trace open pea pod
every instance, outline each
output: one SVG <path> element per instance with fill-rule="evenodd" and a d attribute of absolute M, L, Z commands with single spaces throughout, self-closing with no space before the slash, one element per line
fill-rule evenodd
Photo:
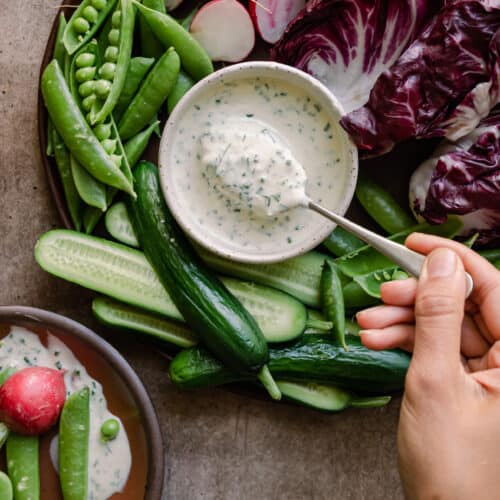
<path fill-rule="evenodd" d="M 386 282 L 395 280 L 408 278 L 408 275 L 397 267 L 391 267 L 379 270 L 364 275 L 354 276 L 353 281 L 359 285 L 365 293 L 372 297 L 379 299 L 381 298 L 380 291 L 381 285 Z"/>
<path fill-rule="evenodd" d="M 394 267 L 394 263 L 388 258 L 370 246 L 367 245 L 359 249 L 336 259 L 335 262 L 341 272 L 350 277 L 365 275 L 385 268 Z M 446 222 L 440 225 L 433 225 L 426 223 L 416 225 L 406 230 L 388 237 L 388 239 L 399 243 L 403 243 L 408 235 L 414 232 L 421 232 L 451 238 L 457 235 L 462 228 L 463 224 L 458 217 L 450 216 Z"/>

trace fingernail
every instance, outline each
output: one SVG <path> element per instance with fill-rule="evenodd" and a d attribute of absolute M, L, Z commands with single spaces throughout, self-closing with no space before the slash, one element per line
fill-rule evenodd
<path fill-rule="evenodd" d="M 440 248 L 431 253 L 426 262 L 426 268 L 427 272 L 430 277 L 446 277 L 451 275 L 455 272 L 457 264 L 457 256 L 453 251 L 444 248 Z"/>
<path fill-rule="evenodd" d="M 361 330 L 357 333 L 361 336 L 366 335 L 364 334 L 369 334 L 371 333 L 370 330 Z"/>

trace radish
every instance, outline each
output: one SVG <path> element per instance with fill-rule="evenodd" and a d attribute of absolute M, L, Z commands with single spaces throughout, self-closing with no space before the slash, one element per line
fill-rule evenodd
<path fill-rule="evenodd" d="M 190 32 L 206 50 L 210 58 L 214 61 L 238 62 L 246 58 L 253 49 L 255 41 L 255 33 L 252 21 L 246 9 L 236 0 L 212 0 L 201 8 L 192 20 Z"/>
<path fill-rule="evenodd" d="M 65 401 L 66 391 L 64 380 L 64 372 L 44 367 L 27 367 L 10 376 L 0 388 L 0 420 L 6 424 L 9 429 L 20 434 L 29 435 L 37 435 L 46 432 L 57 422 Z"/>
<path fill-rule="evenodd" d="M 263 40 L 272 44 L 276 43 L 281 37 L 289 24 L 305 6 L 305 0 L 249 0 L 249 11 L 254 23 L 256 30 Z"/>

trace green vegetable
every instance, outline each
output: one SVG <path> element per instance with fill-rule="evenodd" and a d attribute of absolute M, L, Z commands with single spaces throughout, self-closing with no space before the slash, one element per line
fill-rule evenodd
<path fill-rule="evenodd" d="M 334 255 L 338 257 L 353 252 L 366 245 L 363 241 L 359 239 L 339 226 L 337 226 L 323 243 L 324 246 Z"/>
<path fill-rule="evenodd" d="M 322 273 L 320 286 L 321 294 L 322 311 L 325 316 L 333 325 L 333 333 L 336 340 L 341 344 L 343 348 L 347 350 L 347 346 L 345 340 L 345 316 L 344 301 L 341 282 L 335 266 L 325 260 Z"/>
<path fill-rule="evenodd" d="M 76 52 L 79 48 L 87 43 L 93 36 L 104 22 L 106 18 L 113 8 L 117 0 L 110 0 L 100 3 L 93 0 L 83 0 L 70 19 L 65 29 L 63 37 L 63 42 L 66 49 L 70 55 Z M 93 14 L 89 16 L 88 6 L 92 6 L 97 13 L 97 17 Z"/>
<path fill-rule="evenodd" d="M 119 97 L 116 105 L 113 111 L 113 115 L 117 121 L 119 120 L 129 105 L 140 86 L 141 83 L 155 62 L 155 58 L 137 57 L 133 57 L 130 61 L 126 76 L 124 85 Z"/>
<path fill-rule="evenodd" d="M 43 97 L 54 126 L 75 159 L 98 180 L 106 184 L 134 195 L 133 187 L 127 178 L 109 157 L 87 123 L 77 104 L 73 98 L 58 63 L 54 59 L 45 69 L 42 75 L 41 84 Z"/>
<path fill-rule="evenodd" d="M 177 80 L 173 89 L 169 95 L 167 101 L 167 109 L 169 114 L 171 114 L 174 108 L 180 100 L 195 83 L 195 81 L 187 74 L 182 70 L 180 70 Z"/>
<path fill-rule="evenodd" d="M 211 61 L 203 47 L 175 20 L 170 16 L 148 8 L 134 0 L 135 5 L 140 13 L 145 19 L 153 32 L 163 45 L 167 48 L 171 46 L 174 47 L 180 58 L 183 66 L 187 73 L 191 75 L 195 80 L 199 80 L 213 72 L 213 66 Z"/>
<path fill-rule="evenodd" d="M 356 196 L 363 207 L 368 213 L 387 233 L 392 234 L 403 231 L 415 225 L 415 221 L 408 213 L 403 210 L 390 193 L 389 193 L 380 186 L 371 180 L 364 174 L 360 172 L 356 189 Z"/>
<path fill-rule="evenodd" d="M 0 422 L 0 450 L 4 445 L 5 444 L 10 432 L 6 425 L 4 423 Z M 1 495 L 0 498 L 2 498 Z"/>
<path fill-rule="evenodd" d="M 134 136 L 126 142 L 123 146 L 126 157 L 132 169 L 136 164 L 141 158 L 149 143 L 149 141 L 152 135 L 157 129 L 160 122 L 158 120 L 154 120 L 148 127 Z"/>
<path fill-rule="evenodd" d="M 175 84 L 180 68 L 180 59 L 174 48 L 169 48 L 152 69 L 145 79 L 136 95 L 122 116 L 118 125 L 118 130 L 120 137 L 124 140 L 129 139 L 143 129 L 155 116 Z"/>
<path fill-rule="evenodd" d="M 89 388 L 85 387 L 67 398 L 62 411 L 59 424 L 59 474 L 62 491 L 65 500 L 87 500 L 88 462 L 89 432 Z"/>
<path fill-rule="evenodd" d="M 13 489 L 11 480 L 9 478 L 5 472 L 1 471 L 0 472 L 0 498 L 3 500 L 11 500 L 14 498 L 13 495 Z"/>
<path fill-rule="evenodd" d="M 160 187 L 157 168 L 150 163 L 142 162 L 134 170 L 134 177 L 138 194 L 136 200 L 129 199 L 128 210 L 142 248 L 179 310 L 199 335 L 207 347 L 229 366 L 238 372 L 257 374 L 273 398 L 279 399 L 280 395 L 271 377 L 263 370 L 268 357 L 268 351 L 265 339 L 256 321 L 227 289 L 206 267 L 196 254 L 166 207 Z"/>
<path fill-rule="evenodd" d="M 120 429 L 120 424 L 116 418 L 110 418 L 103 422 L 100 428 L 101 438 L 104 442 L 109 441 L 116 439 Z"/>
<path fill-rule="evenodd" d="M 379 270 L 363 275 L 355 276 L 353 279 L 367 294 L 378 299 L 381 299 L 380 291 L 380 287 L 383 283 L 400 279 L 405 279 L 409 277 L 406 273 L 395 266 Z"/>
<path fill-rule="evenodd" d="M 22 436 L 16 433 L 10 432 L 7 439 L 6 444 L 7 471 L 13 487 L 14 495 L 15 500 L 38 500 L 40 496 L 39 448 L 39 441 L 37 436 Z"/>
<path fill-rule="evenodd" d="M 343 289 L 344 305 L 346 310 L 355 310 L 365 308 L 379 303 L 379 298 L 375 298 L 374 296 L 367 294 L 359 284 L 353 281 L 344 286 Z"/>
<path fill-rule="evenodd" d="M 139 244 L 137 237 L 128 217 L 127 209 L 124 202 L 118 202 L 107 210 L 105 218 L 105 226 L 110 235 L 115 239 L 130 246 L 138 248 Z"/>
<path fill-rule="evenodd" d="M 0 386 L 13 374 L 16 372 L 16 369 L 12 367 L 7 367 L 0 372 Z"/>
<path fill-rule="evenodd" d="M 480 255 L 484 258 L 491 262 L 494 262 L 500 260 L 500 249 L 488 249 L 486 250 L 479 250 L 478 253 Z"/>
<path fill-rule="evenodd" d="M 165 51 L 165 49 L 162 44 L 157 38 L 151 30 L 148 23 L 144 17 L 140 14 L 139 19 L 139 26 L 140 42 L 141 54 L 147 57 L 158 59 L 162 56 Z M 159 12 L 166 14 L 165 1 L 163 0 L 142 0 L 142 4 L 146 7 Z"/>
<path fill-rule="evenodd" d="M 402 390 L 410 358 L 404 351 L 397 350 L 375 351 L 365 348 L 356 336 L 346 336 L 346 342 L 349 348 L 347 352 L 329 335 L 318 335 L 310 334 L 301 336 L 296 342 L 279 347 L 269 347 L 270 356 L 268 366 L 273 376 L 280 380 L 331 384 L 348 390 L 377 394 Z M 192 347 L 181 352 L 171 361 L 169 372 L 172 382 L 183 388 L 193 388 L 217 385 L 249 379 L 247 375 L 234 372 L 212 356 L 208 351 L 201 347 Z"/>
<path fill-rule="evenodd" d="M 107 197 L 106 186 L 102 183 L 98 181 L 84 169 L 74 157 L 70 157 L 70 162 L 73 181 L 76 189 L 80 197 L 86 204 L 97 208 L 102 211 L 105 211 L 107 207 Z"/>
<path fill-rule="evenodd" d="M 357 407 L 370 408 L 379 407 L 387 405 L 391 399 L 391 396 L 364 397 L 360 398 L 348 391 L 332 386 L 309 382 L 300 382 L 276 381 L 282 393 L 285 398 L 298 403 L 318 410 L 330 412 L 336 412 L 341 411 L 351 406 Z"/>

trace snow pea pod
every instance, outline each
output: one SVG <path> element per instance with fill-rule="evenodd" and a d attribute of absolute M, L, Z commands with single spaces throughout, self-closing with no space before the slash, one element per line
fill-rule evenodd
<path fill-rule="evenodd" d="M 380 291 L 380 287 L 385 282 L 409 278 L 408 274 L 401 270 L 397 267 L 393 266 L 388 268 L 375 271 L 364 275 L 356 276 L 353 279 L 367 294 L 375 298 L 379 299 L 381 298 Z"/>
<path fill-rule="evenodd" d="M 140 131 L 152 120 L 174 86 L 180 69 L 180 60 L 179 56 L 173 47 L 170 47 L 152 69 L 142 84 L 141 87 L 125 112 L 118 125 L 118 132 L 122 140 L 129 139 Z"/>
<path fill-rule="evenodd" d="M 339 226 L 337 226 L 323 243 L 324 246 L 334 255 L 338 257 L 353 252 L 366 245 L 363 241 L 345 230 Z"/>
<path fill-rule="evenodd" d="M 203 47 L 177 21 L 167 14 L 161 13 L 146 7 L 135 0 L 132 0 L 141 14 L 146 20 L 156 36 L 165 47 L 173 46 L 181 58 L 184 69 L 196 80 L 199 80 L 213 72 L 213 67 L 212 62 Z"/>
<path fill-rule="evenodd" d="M 139 29 L 141 53 L 143 56 L 158 59 L 162 56 L 165 51 L 165 48 L 151 30 L 148 23 L 144 17 L 145 16 L 140 15 L 139 20 Z M 144 6 L 161 13 L 166 14 L 166 9 L 164 0 L 141 0 Z"/>
<path fill-rule="evenodd" d="M 357 250 L 336 259 L 335 262 L 341 272 L 350 277 L 367 274 L 382 269 L 395 266 L 389 259 L 373 248 L 367 245 Z M 403 243 L 408 235 L 413 232 L 422 232 L 449 238 L 456 236 L 463 226 L 463 224 L 458 217 L 450 216 L 446 222 L 440 225 L 433 225 L 425 223 L 417 225 L 388 237 L 388 239 L 399 243 Z"/>
<path fill-rule="evenodd" d="M 320 290 L 322 310 L 327 319 L 332 322 L 333 326 L 332 330 L 335 338 L 342 346 L 347 351 L 347 346 L 345 340 L 345 308 L 341 282 L 337 271 L 335 265 L 331 265 L 326 259 L 323 266 L 320 284 Z"/>
<path fill-rule="evenodd" d="M 151 136 L 160 122 L 157 120 L 152 122 L 150 126 L 130 139 L 130 140 L 125 143 L 123 147 L 124 147 L 125 154 L 132 169 L 138 161 L 139 161 L 145 150 L 149 142 Z"/>
<path fill-rule="evenodd" d="M 132 184 L 110 158 L 90 128 L 78 106 L 73 98 L 57 61 L 53 60 L 44 70 L 41 81 L 41 88 L 45 104 L 56 129 L 71 153 L 89 173 L 102 182 L 135 196 Z"/>
<path fill-rule="evenodd" d="M 89 414 L 89 388 L 85 387 L 79 391 L 70 395 L 65 402 L 60 418 L 59 429 L 59 472 L 62 491 L 65 500 L 86 500 L 87 496 L 88 466 Z"/>
<path fill-rule="evenodd" d="M 76 52 L 82 46 L 89 41 L 103 23 L 113 8 L 117 0 L 83 0 L 78 8 L 73 14 L 68 23 L 64 32 L 63 39 L 64 45 L 67 51 L 70 55 Z"/>
<path fill-rule="evenodd" d="M 108 33 L 108 46 L 104 52 L 104 62 L 98 71 L 100 79 L 96 83 L 96 89 L 102 89 L 98 93 L 99 99 L 91 110 L 90 119 L 92 124 L 102 123 L 110 115 L 118 101 L 124 85 L 132 53 L 133 37 L 135 18 L 135 10 L 132 4 L 132 0 L 120 0 L 111 20 L 111 28 Z"/>
<path fill-rule="evenodd" d="M 77 191 L 80 197 L 86 204 L 99 209 L 104 212 L 107 208 L 106 197 L 106 186 L 102 183 L 98 181 L 84 169 L 74 157 L 70 158 L 71 171 L 74 183 Z"/>
<path fill-rule="evenodd" d="M 115 120 L 119 120 L 127 108 L 139 88 L 141 83 L 155 61 L 155 58 L 137 57 L 133 57 L 130 61 L 126 76 L 125 83 L 113 112 Z"/>
<path fill-rule="evenodd" d="M 359 174 L 356 190 L 356 196 L 363 207 L 374 220 L 389 234 L 397 233 L 405 230 L 415 224 L 414 219 L 409 215 L 403 209 L 389 193 L 362 173 Z"/>
<path fill-rule="evenodd" d="M 9 478 L 11 479 L 16 500 L 38 500 L 40 496 L 39 452 L 39 441 L 37 436 L 23 436 L 10 432 L 6 442 L 7 469 Z"/>
<path fill-rule="evenodd" d="M 178 76 L 176 83 L 173 89 L 169 95 L 167 99 L 167 109 L 169 114 L 171 114 L 174 108 L 180 100 L 186 93 L 195 83 L 193 79 L 181 69 Z"/>
<path fill-rule="evenodd" d="M 367 294 L 359 284 L 353 281 L 343 287 L 343 293 L 345 309 L 348 310 L 354 310 L 363 308 L 371 306 L 376 304 L 380 302 L 378 299 Z"/>

